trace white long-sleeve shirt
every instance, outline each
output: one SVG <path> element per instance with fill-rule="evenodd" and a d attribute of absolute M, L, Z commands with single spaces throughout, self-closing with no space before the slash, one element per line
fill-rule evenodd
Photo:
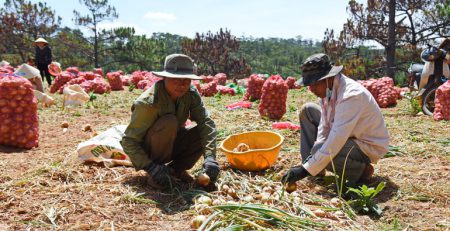
<path fill-rule="evenodd" d="M 381 111 L 375 99 L 367 89 L 355 81 L 341 74 L 334 78 L 332 93 L 330 100 L 326 98 L 322 99 L 320 103 L 322 109 L 321 118 L 318 129 L 318 136 L 315 143 L 323 143 L 322 147 L 315 153 L 312 156 L 303 166 L 311 175 L 315 176 L 326 167 L 342 148 L 349 138 L 353 138 L 363 152 L 368 156 L 372 163 L 376 163 L 388 152 L 389 136 Z"/>

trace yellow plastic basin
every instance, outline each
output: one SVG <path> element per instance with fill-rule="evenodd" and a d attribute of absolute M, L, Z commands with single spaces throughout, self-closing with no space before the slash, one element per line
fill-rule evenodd
<path fill-rule="evenodd" d="M 260 171 L 268 168 L 274 164 L 280 151 L 281 145 L 284 141 L 284 137 L 277 133 L 269 131 L 252 131 L 228 136 L 221 144 L 219 148 L 223 151 L 233 168 L 246 171 Z M 245 143 L 249 146 L 250 150 L 242 152 L 236 152 L 232 151 L 241 143 Z"/>

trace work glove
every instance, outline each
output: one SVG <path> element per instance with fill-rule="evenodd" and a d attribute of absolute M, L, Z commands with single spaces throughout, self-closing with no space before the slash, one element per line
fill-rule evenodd
<path fill-rule="evenodd" d="M 167 166 L 163 164 L 159 164 L 151 163 L 149 166 L 144 169 L 153 179 L 156 183 L 162 186 L 167 184 L 170 180 L 169 172 L 169 168 Z"/>
<path fill-rule="evenodd" d="M 207 174 L 212 182 L 216 182 L 220 169 L 219 168 L 218 162 L 216 161 L 214 156 L 207 156 L 204 161 L 203 168 L 203 172 Z"/>
<path fill-rule="evenodd" d="M 289 183 L 293 183 L 304 178 L 309 175 L 310 175 L 308 171 L 302 166 L 298 166 L 290 169 L 287 173 L 283 175 L 282 180 L 281 180 L 283 184 Z"/>

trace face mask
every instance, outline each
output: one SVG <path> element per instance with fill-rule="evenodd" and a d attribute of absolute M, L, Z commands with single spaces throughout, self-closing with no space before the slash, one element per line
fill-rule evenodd
<path fill-rule="evenodd" d="M 328 79 L 326 82 L 327 85 L 326 90 L 326 96 L 328 99 L 329 101 L 330 99 L 332 94 L 332 90 L 329 89 L 328 84 Z"/>

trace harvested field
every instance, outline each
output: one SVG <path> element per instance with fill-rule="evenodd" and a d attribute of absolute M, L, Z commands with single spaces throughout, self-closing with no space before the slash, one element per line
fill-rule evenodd
<path fill-rule="evenodd" d="M 21 150 L 0 146 L 0 230 L 190 230 L 190 220 L 198 213 L 211 214 L 222 211 L 214 220 L 230 224 L 241 219 L 251 220 L 256 213 L 250 208 L 233 212 L 219 206 L 213 209 L 209 206 L 199 206 L 198 196 L 207 193 L 189 185 L 179 185 L 167 191 L 156 191 L 145 185 L 145 174 L 128 167 L 116 167 L 110 168 L 97 164 L 84 164 L 79 160 L 75 151 L 77 144 L 90 138 L 93 132 L 101 132 L 114 125 L 128 124 L 132 100 L 140 94 L 140 90 L 130 91 L 126 90 L 98 96 L 93 105 L 70 109 L 61 107 L 62 97 L 55 94 L 59 104 L 51 107 L 39 109 L 40 137 L 39 147 L 31 150 Z M 215 204 L 226 206 L 245 203 L 264 204 L 272 209 L 277 208 L 293 216 L 290 224 L 297 229 L 299 224 L 319 230 L 351 229 L 356 230 L 446 230 L 450 229 L 450 121 L 434 121 L 431 117 L 410 114 L 408 100 L 400 100 L 396 107 L 382 109 L 391 135 L 391 146 L 399 148 L 397 152 L 392 152 L 392 157 L 381 160 L 375 167 L 375 177 L 368 184 L 373 187 L 384 180 L 386 187 L 375 199 L 384 212 L 380 217 L 363 215 L 353 217 L 350 210 L 336 202 L 334 186 L 315 179 L 306 179 L 298 182 L 297 192 L 290 194 L 285 193 L 279 182 L 281 172 L 300 162 L 299 147 L 299 131 L 277 130 L 285 139 L 277 163 L 271 168 L 263 172 L 252 173 L 233 170 L 226 163 L 226 157 L 218 150 L 218 159 L 223 168 L 218 184 L 220 190 L 207 194 Z M 217 125 L 218 144 L 230 134 L 255 130 L 271 130 L 272 121 L 260 119 L 256 102 L 251 109 L 240 109 L 229 111 L 224 106 L 241 100 L 242 96 L 220 96 L 203 98 Z M 303 103 L 316 100 L 311 93 L 302 89 L 288 91 L 287 111 L 282 120 L 297 123 L 297 110 Z M 223 191 L 224 184 L 234 189 L 235 197 Z M 62 121 L 69 121 L 68 130 L 64 132 L 60 125 Z M 83 132 L 84 124 L 91 124 L 93 131 Z M 198 163 L 190 173 L 198 173 L 202 163 Z M 290 226 L 279 226 L 279 230 L 287 230 Z"/>

